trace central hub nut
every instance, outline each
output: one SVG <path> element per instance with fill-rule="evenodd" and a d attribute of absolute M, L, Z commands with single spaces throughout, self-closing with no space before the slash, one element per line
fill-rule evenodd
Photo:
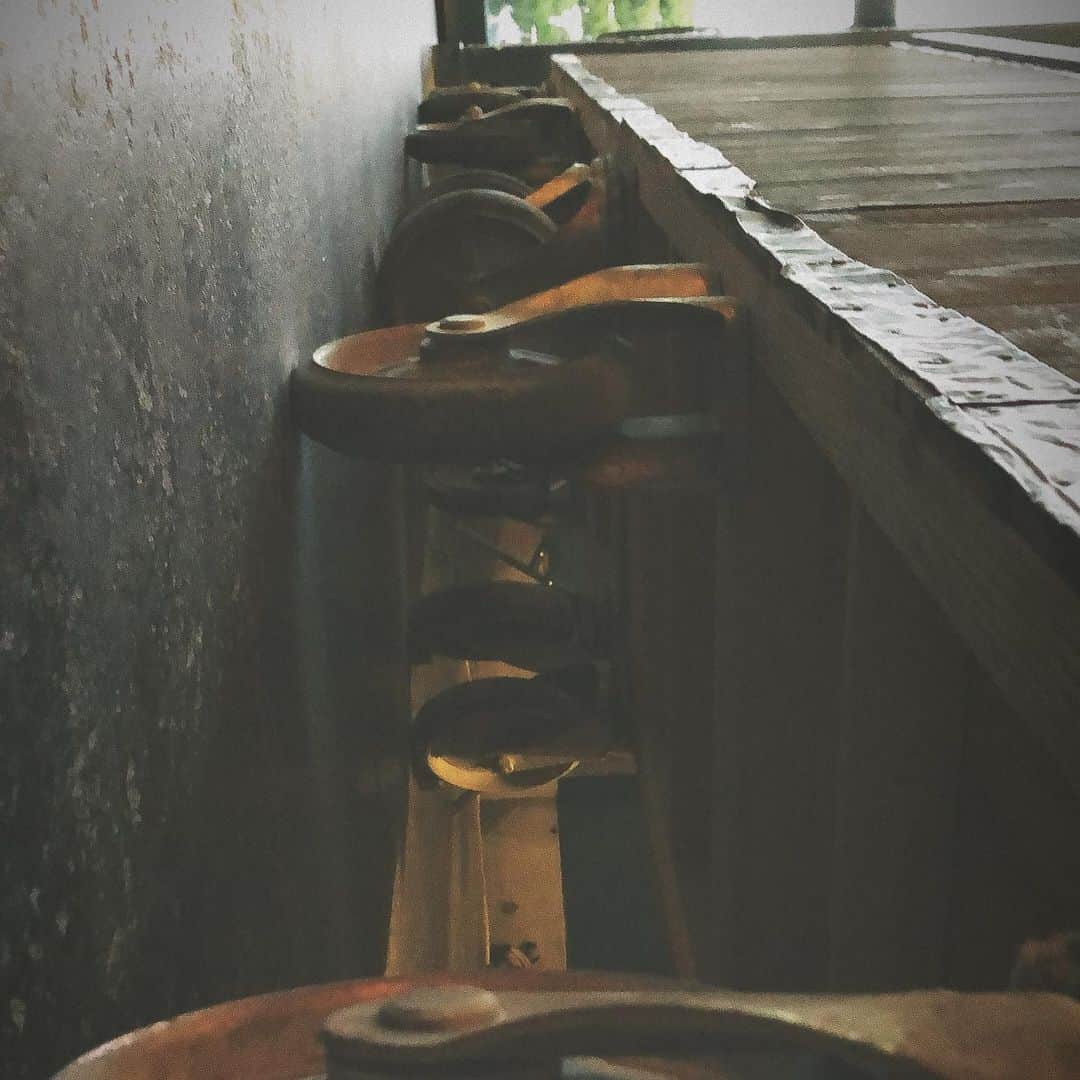
<path fill-rule="evenodd" d="M 480 330 L 486 325 L 484 316 L 476 314 L 453 314 L 443 317 L 438 324 L 438 329 L 445 330 L 466 332 Z"/>
<path fill-rule="evenodd" d="M 429 1033 L 464 1030 L 490 1025 L 502 1018 L 503 1010 L 497 996 L 490 991 L 472 986 L 421 987 L 389 999 L 379 1008 L 378 1021 L 381 1027 L 394 1030 Z"/>

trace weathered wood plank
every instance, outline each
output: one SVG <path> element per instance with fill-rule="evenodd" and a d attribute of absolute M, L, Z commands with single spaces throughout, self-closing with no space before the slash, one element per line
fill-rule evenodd
<path fill-rule="evenodd" d="M 895 132 L 885 141 L 877 131 L 842 132 L 756 133 L 736 137 L 707 125 L 685 124 L 685 130 L 691 136 L 717 148 L 747 172 L 768 177 L 773 184 L 800 179 L 823 181 L 850 176 L 912 177 L 978 171 L 1000 172 L 1076 166 L 1080 161 L 1080 137 L 1070 133 L 965 133 L 957 131 L 933 132 L 924 128 Z"/>
<path fill-rule="evenodd" d="M 992 202 L 1043 199 L 1071 199 L 1080 195 L 1080 167 L 1048 167 L 1041 169 L 938 174 L 922 182 L 919 177 L 891 176 L 874 177 L 840 176 L 828 181 L 758 183 L 758 191 L 774 205 L 795 212 L 893 206 L 928 205 L 983 204 Z"/>
<path fill-rule="evenodd" d="M 999 331 L 1018 347 L 1037 357 L 1076 380 L 1080 381 L 1080 303 L 1057 303 L 1047 305 L 983 306 L 976 304 L 966 306 L 972 317 Z M 928 293 L 933 286 L 928 284 Z"/>
<path fill-rule="evenodd" d="M 887 145 L 890 140 L 947 135 L 956 137 L 1015 135 L 1035 131 L 1069 133 L 1077 104 L 1073 96 L 1024 95 L 1020 96 L 951 97 L 943 109 L 941 102 L 923 102 L 917 99 L 862 98 L 841 109 L 819 101 L 745 102 L 717 102 L 713 97 L 687 90 L 647 94 L 647 105 L 679 120 L 679 126 L 699 138 L 731 139 L 734 148 L 741 138 L 753 143 L 759 135 L 782 135 L 795 142 L 812 134 L 827 138 L 874 138 Z"/>

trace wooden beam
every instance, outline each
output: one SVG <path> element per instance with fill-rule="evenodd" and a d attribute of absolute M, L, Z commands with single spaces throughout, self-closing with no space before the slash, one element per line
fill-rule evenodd
<path fill-rule="evenodd" d="M 750 990 L 819 990 L 827 986 L 833 819 L 833 787 L 848 529 L 848 495 L 844 485 L 763 374 L 749 363 L 729 365 L 724 396 L 726 441 L 722 498 L 718 499 L 716 678 L 712 839 L 713 950 L 705 974 L 712 980 Z"/>

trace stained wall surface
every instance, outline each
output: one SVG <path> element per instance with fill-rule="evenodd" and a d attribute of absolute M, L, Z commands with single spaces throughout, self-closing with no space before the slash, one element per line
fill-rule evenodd
<path fill-rule="evenodd" d="M 403 711 L 400 641 L 402 596 L 391 475 L 307 445 L 289 424 L 286 380 L 299 358 L 325 339 L 372 324 L 372 273 L 407 184 L 400 148 L 420 91 L 422 52 L 436 34 L 431 0 L 402 0 L 380 7 L 341 0 L 304 4 L 265 0 L 0 0 L 0 872 L 0 1073 L 38 1078 L 75 1053 L 124 1029 L 217 999 L 381 968 L 398 780 L 385 758 Z"/>

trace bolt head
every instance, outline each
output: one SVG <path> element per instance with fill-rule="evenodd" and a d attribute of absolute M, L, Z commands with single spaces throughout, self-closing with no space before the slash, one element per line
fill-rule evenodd
<path fill-rule="evenodd" d="M 463 331 L 474 331 L 484 328 L 485 320 L 482 315 L 472 314 L 453 314 L 444 317 L 439 321 L 438 326 L 440 330 Z"/>

